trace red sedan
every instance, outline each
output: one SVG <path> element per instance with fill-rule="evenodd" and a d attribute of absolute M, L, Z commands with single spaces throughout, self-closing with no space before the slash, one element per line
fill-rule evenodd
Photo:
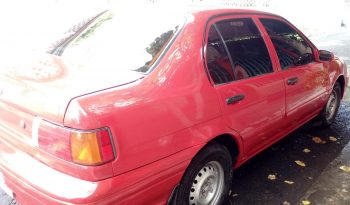
<path fill-rule="evenodd" d="M 56 204 L 151 204 L 212 205 L 223 204 L 228 196 L 233 170 L 266 148 L 317 116 L 324 126 L 329 126 L 335 119 L 348 80 L 345 63 L 330 52 L 318 49 L 303 34 L 284 18 L 273 14 L 247 10 L 220 9 L 191 11 L 182 16 L 151 12 L 146 15 L 132 15 L 130 11 L 104 12 L 85 22 L 74 27 L 48 49 L 46 54 L 17 57 L 14 66 L 2 69 L 0 79 L 0 187 L 23 205 Z"/>

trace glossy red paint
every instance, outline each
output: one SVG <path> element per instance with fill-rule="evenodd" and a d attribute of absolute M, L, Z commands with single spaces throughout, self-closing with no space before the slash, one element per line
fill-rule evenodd
<path fill-rule="evenodd" d="M 337 58 L 327 62 L 319 61 L 317 48 L 311 44 L 316 61 L 290 70 L 282 70 L 278 60 L 278 56 L 266 31 L 260 22 L 259 18 L 272 18 L 289 23 L 281 17 L 267 13 L 243 10 L 228 10 L 207 10 L 191 12 L 185 25 L 154 70 L 146 75 L 121 75 L 116 79 L 97 72 L 84 72 L 62 58 L 46 55 L 39 60 L 41 65 L 61 68 L 64 72 L 49 81 L 34 81 L 21 77 L 1 76 L 0 81 L 0 88 L 6 90 L 0 97 L 0 171 L 4 176 L 6 183 L 15 194 L 17 199 L 22 205 L 35 204 L 166 204 L 171 192 L 180 180 L 192 158 L 210 141 L 221 135 L 229 135 L 236 144 L 238 154 L 235 168 L 320 113 L 328 98 L 330 91 L 337 80 L 343 76 L 347 84 L 347 77 L 343 62 Z M 222 85 L 214 85 L 207 72 L 205 56 L 208 30 L 211 24 L 220 19 L 251 18 L 258 27 L 267 47 L 273 68 L 272 73 Z M 33 137 L 37 128 L 36 122 L 42 118 L 59 126 L 81 130 L 90 130 L 108 127 L 113 137 L 115 160 L 99 166 L 85 166 L 66 161 L 49 154 L 36 146 Z M 244 100 L 227 106 L 227 97 L 245 94 Z M 297 76 L 300 81 L 294 86 L 289 86 L 287 80 Z M 15 93 L 7 93 L 9 87 L 16 87 Z M 86 81 L 86 79 L 103 79 L 97 82 Z M 21 120 L 27 125 L 19 126 Z"/>

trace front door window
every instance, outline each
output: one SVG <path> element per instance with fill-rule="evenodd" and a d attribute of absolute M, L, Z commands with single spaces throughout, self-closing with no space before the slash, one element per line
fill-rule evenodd
<path fill-rule="evenodd" d="M 291 67 L 295 67 L 295 66 L 307 64 L 313 61 L 312 49 L 307 43 L 294 29 L 284 22 L 278 20 L 272 19 L 260 19 L 261 23 L 262 23 L 271 39 L 278 56 L 280 64 L 282 69 L 287 69 Z"/>

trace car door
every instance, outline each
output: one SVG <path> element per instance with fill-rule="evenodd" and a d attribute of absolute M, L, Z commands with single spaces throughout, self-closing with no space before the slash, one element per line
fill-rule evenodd
<path fill-rule="evenodd" d="M 287 22 L 279 18 L 267 17 L 262 17 L 260 20 L 271 40 L 277 54 L 279 60 L 278 63 L 284 78 L 286 89 L 286 110 L 287 120 L 292 124 L 299 124 L 309 119 L 318 113 L 323 106 L 327 99 L 327 88 L 329 84 L 328 72 L 321 62 L 316 62 L 313 52 L 315 49 L 313 45 L 299 32 Z"/>
<path fill-rule="evenodd" d="M 283 76 L 275 72 L 276 65 L 274 60 L 271 60 L 271 54 L 265 44 L 264 39 L 256 25 L 254 19 L 249 16 L 242 15 L 238 16 L 226 16 L 213 19 L 208 23 L 207 30 L 207 40 L 205 52 L 206 65 L 213 84 L 219 96 L 225 123 L 232 129 L 239 133 L 243 139 L 246 158 L 256 153 L 276 139 L 283 128 L 282 126 L 277 126 L 284 116 L 285 112 L 285 89 Z"/>

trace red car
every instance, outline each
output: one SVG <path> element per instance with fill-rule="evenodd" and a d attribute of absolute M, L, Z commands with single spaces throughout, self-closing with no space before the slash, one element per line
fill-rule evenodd
<path fill-rule="evenodd" d="M 345 63 L 330 52 L 318 49 L 297 29 L 285 19 L 273 14 L 255 11 L 227 9 L 193 10 L 178 16 L 167 13 L 148 12 L 148 15 L 134 14 L 130 11 L 104 12 L 85 22 L 74 27 L 48 49 L 48 53 L 35 56 L 19 57 L 12 63 L 19 65 L 1 69 L 0 85 L 0 187 L 23 205 L 56 204 L 153 204 L 210 205 L 223 204 L 228 196 L 233 170 L 266 148 L 317 116 L 325 127 L 330 125 L 335 119 L 348 80 Z"/>

